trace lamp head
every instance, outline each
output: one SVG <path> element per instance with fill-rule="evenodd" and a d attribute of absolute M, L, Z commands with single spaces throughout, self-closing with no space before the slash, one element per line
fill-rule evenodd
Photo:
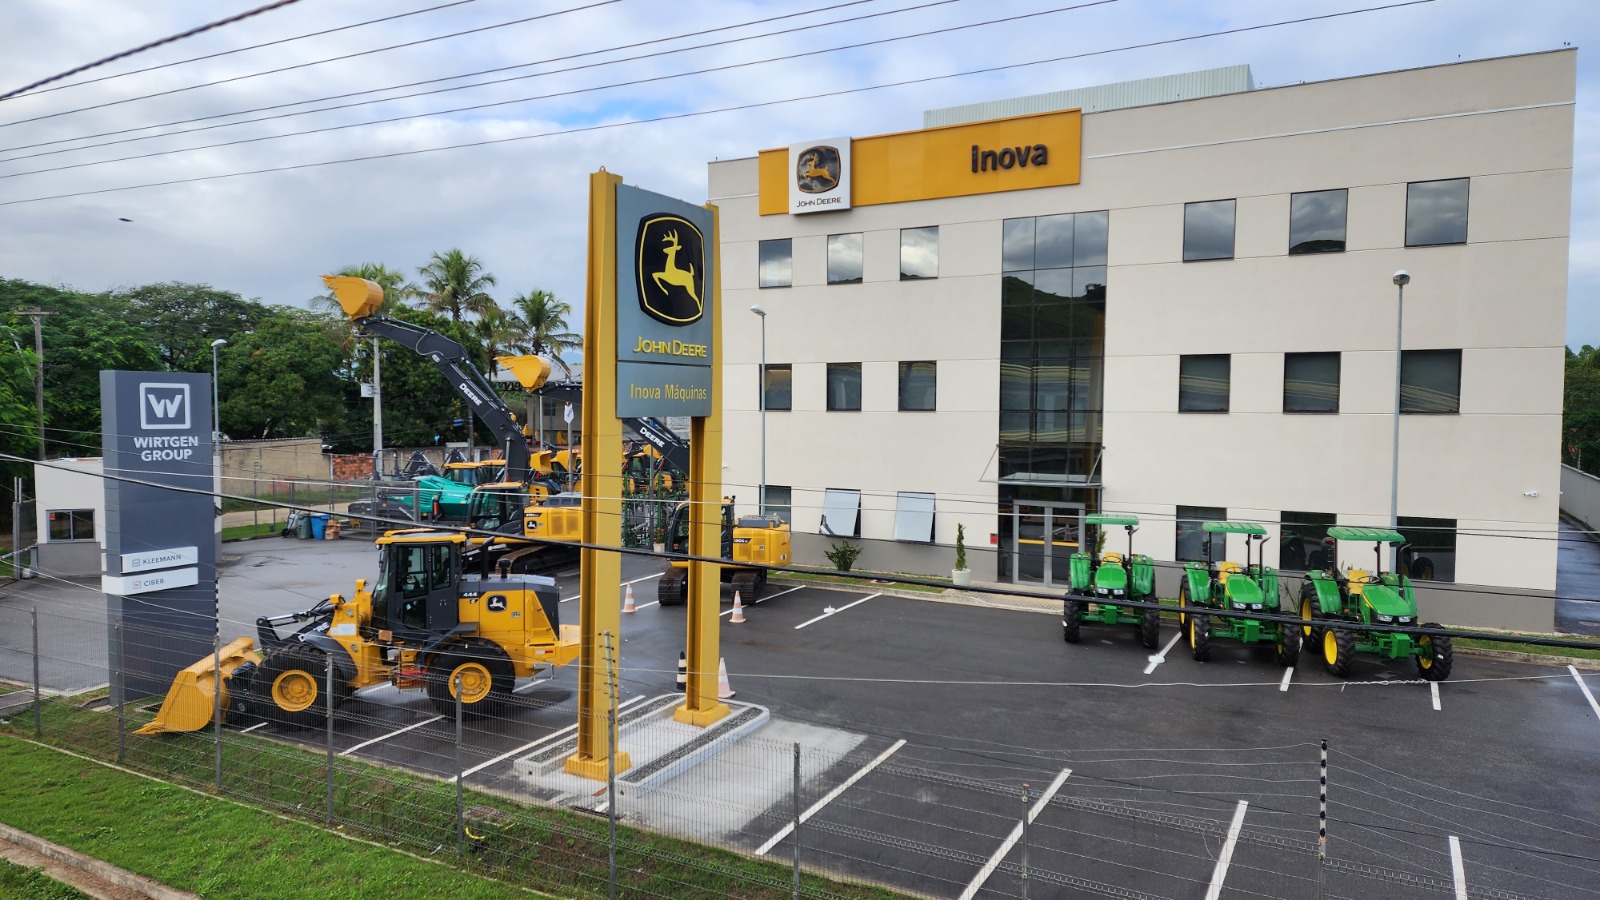
<path fill-rule="evenodd" d="M 1411 277 L 1407 270 L 1402 269 L 1396 271 L 1392 279 L 1394 284 L 1401 287 L 1409 284 Z"/>
<path fill-rule="evenodd" d="M 225 339 L 219 338 L 211 342 L 211 346 L 213 349 L 220 348 L 229 342 Z"/>
<path fill-rule="evenodd" d="M 765 318 L 767 314 L 765 309 L 758 304 L 750 306 L 750 311 L 759 316 Z"/>

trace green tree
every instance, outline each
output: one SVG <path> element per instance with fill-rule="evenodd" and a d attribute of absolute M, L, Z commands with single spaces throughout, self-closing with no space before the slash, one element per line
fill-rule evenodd
<path fill-rule="evenodd" d="M 219 352 L 218 385 L 222 431 L 232 438 L 277 438 L 313 435 L 340 425 L 351 383 L 335 374 L 347 366 L 341 340 L 342 325 L 330 316 L 310 311 L 281 307 L 257 322 L 253 331 L 238 336 Z"/>
<path fill-rule="evenodd" d="M 1600 349 L 1585 344 L 1580 351 L 1566 350 L 1562 454 L 1562 461 L 1591 474 L 1600 475 Z"/>
<path fill-rule="evenodd" d="M 484 269 L 483 263 L 477 257 L 467 255 L 457 248 L 440 253 L 435 251 L 427 264 L 419 268 L 420 283 L 413 287 L 413 297 L 420 301 L 421 307 L 432 312 L 447 313 L 454 322 L 461 322 L 468 314 L 482 316 L 486 310 L 494 306 L 494 300 L 487 290 L 496 285 L 496 278 Z"/>
<path fill-rule="evenodd" d="M 547 357 L 570 379 L 572 369 L 562 357 L 564 351 L 583 348 L 582 335 L 569 331 L 567 319 L 572 313 L 571 305 L 558 299 L 549 291 L 536 289 L 512 298 L 513 314 L 522 335 L 513 348 L 537 355 Z"/>
<path fill-rule="evenodd" d="M 233 341 L 236 336 L 248 331 L 269 312 L 269 307 L 255 300 L 245 300 L 236 293 L 201 284 L 166 282 L 113 291 L 112 297 L 128 306 L 135 322 L 142 322 L 151 342 L 158 350 L 164 369 L 192 372 L 209 372 L 211 365 L 210 345 L 217 337 Z"/>

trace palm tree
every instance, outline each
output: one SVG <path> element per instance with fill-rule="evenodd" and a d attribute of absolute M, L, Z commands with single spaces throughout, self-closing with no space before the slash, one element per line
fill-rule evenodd
<path fill-rule="evenodd" d="M 420 300 L 423 307 L 435 312 L 448 313 L 455 322 L 461 322 L 466 314 L 482 316 L 496 304 L 486 290 L 496 285 L 496 277 L 484 270 L 482 261 L 476 257 L 465 255 L 461 250 L 453 248 L 443 253 L 435 252 L 426 265 L 417 270 L 422 277 L 420 285 L 414 287 L 412 296 Z"/>
<path fill-rule="evenodd" d="M 567 377 L 571 378 L 571 367 L 561 358 L 564 350 L 581 349 L 583 344 L 581 335 L 568 331 L 567 317 L 573 313 L 569 303 L 559 300 L 549 291 L 536 289 L 512 299 L 514 315 L 522 333 L 516 346 L 533 354 L 547 357 L 562 370 Z"/>

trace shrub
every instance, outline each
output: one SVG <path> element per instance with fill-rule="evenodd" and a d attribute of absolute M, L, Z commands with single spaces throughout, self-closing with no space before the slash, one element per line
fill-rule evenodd
<path fill-rule="evenodd" d="M 831 549 L 825 554 L 837 571 L 848 572 L 862 552 L 862 548 L 851 543 L 847 540 L 842 540 L 832 545 Z"/>
<path fill-rule="evenodd" d="M 954 569 L 959 570 L 963 570 L 967 569 L 966 550 L 964 540 L 964 524 L 958 523 L 955 546 L 956 552 Z"/>

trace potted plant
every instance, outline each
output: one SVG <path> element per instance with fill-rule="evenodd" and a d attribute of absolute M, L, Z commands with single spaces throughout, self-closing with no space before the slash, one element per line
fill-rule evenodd
<path fill-rule="evenodd" d="M 655 528 L 653 534 L 653 552 L 658 555 L 665 553 L 666 528 L 663 524 Z"/>
<path fill-rule="evenodd" d="M 971 573 L 967 566 L 966 551 L 964 539 L 964 525 L 958 523 L 955 545 L 956 554 L 954 568 L 952 572 L 952 583 L 956 586 L 964 587 L 971 585 Z"/>

